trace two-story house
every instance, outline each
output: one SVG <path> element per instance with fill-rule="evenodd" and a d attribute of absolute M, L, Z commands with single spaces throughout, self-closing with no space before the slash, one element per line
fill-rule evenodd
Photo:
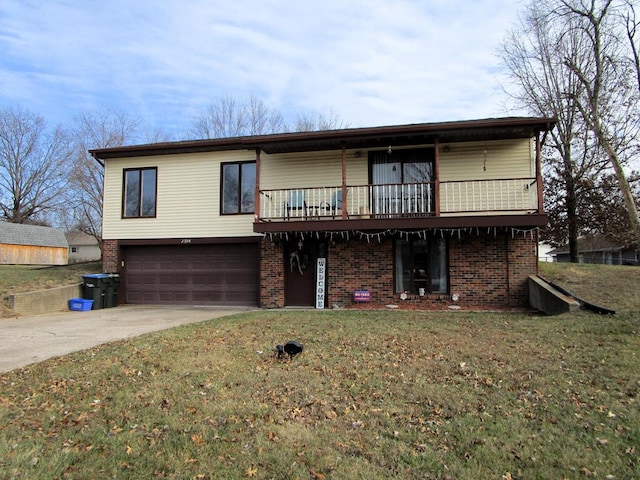
<path fill-rule="evenodd" d="M 412 302 L 428 308 L 438 303 L 494 307 L 523 306 L 528 302 L 527 277 L 537 271 L 538 228 L 547 224 L 542 202 L 541 147 L 556 121 L 550 118 L 501 118 L 474 120 L 161 143 L 92 150 L 92 154 L 104 167 L 103 260 L 105 270 L 122 274 L 122 303 L 217 305 L 247 305 L 271 308 L 292 306 L 317 307 L 347 306 L 353 302 L 355 291 L 367 291 L 358 297 L 379 304 Z"/>

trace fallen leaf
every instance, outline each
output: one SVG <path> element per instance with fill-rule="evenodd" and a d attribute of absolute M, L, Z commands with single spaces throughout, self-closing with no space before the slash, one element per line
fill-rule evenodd
<path fill-rule="evenodd" d="M 245 474 L 249 477 L 255 477 L 257 473 L 258 470 L 257 467 L 250 466 L 245 470 Z"/>
<path fill-rule="evenodd" d="M 129 455 L 133 453 L 133 450 L 131 446 L 129 445 L 126 446 L 126 451 L 125 451 L 127 455 Z"/>
<path fill-rule="evenodd" d="M 326 476 L 323 474 L 319 472 L 316 472 L 312 470 L 309 471 L 309 472 L 313 480 L 326 480 Z"/>

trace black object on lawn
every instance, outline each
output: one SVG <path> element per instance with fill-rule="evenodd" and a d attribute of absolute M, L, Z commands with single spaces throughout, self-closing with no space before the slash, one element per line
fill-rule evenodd
<path fill-rule="evenodd" d="M 297 341 L 289 341 L 283 345 L 276 345 L 276 354 L 277 358 L 282 358 L 286 353 L 291 360 L 295 356 L 303 351 L 303 345 Z"/>

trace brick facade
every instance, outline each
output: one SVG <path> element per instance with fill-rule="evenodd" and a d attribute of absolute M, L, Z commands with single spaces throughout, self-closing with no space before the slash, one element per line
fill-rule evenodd
<path fill-rule="evenodd" d="M 394 301 L 393 286 L 393 243 L 391 239 L 387 239 L 379 243 L 375 241 L 371 242 L 356 240 L 338 242 L 328 247 L 327 270 L 328 305 L 338 304 L 342 306 L 352 304 L 353 291 L 367 289 L 371 295 L 372 302 L 386 304 Z"/>
<path fill-rule="evenodd" d="M 467 233 L 448 239 L 450 294 L 456 293 L 459 297 L 458 305 L 488 308 L 523 307 L 528 305 L 527 276 L 537 273 L 537 235 L 502 232 L 488 232 L 476 234 Z M 353 291 L 363 289 L 370 290 L 372 303 L 379 304 L 397 303 L 401 301 L 394 291 L 393 241 L 387 237 L 382 242 L 361 240 L 343 240 L 329 243 L 327 263 L 327 292 L 329 309 L 335 304 L 347 306 L 352 304 Z M 282 242 L 273 242 L 265 237 L 261 247 L 261 307 L 278 308 L 284 306 L 284 267 Z M 428 295 L 424 297 L 411 296 L 406 302 L 430 308 L 436 305 L 451 303 L 450 295 Z"/>
<path fill-rule="evenodd" d="M 450 292 L 460 295 L 460 304 L 478 305 L 489 307 L 512 307 L 528 305 L 527 276 L 537 273 L 537 261 L 536 236 L 506 233 L 488 233 L 484 235 L 463 235 L 460 239 L 456 238 L 449 240 Z"/>
<path fill-rule="evenodd" d="M 458 305 L 491 308 L 518 307 L 528 306 L 527 276 L 537 273 L 537 235 L 504 232 L 498 233 L 489 232 L 477 234 L 467 233 L 448 239 L 450 295 L 411 296 L 406 302 L 429 309 L 437 305 L 451 305 L 450 294 L 459 294 Z M 327 263 L 327 304 L 330 309 L 333 305 L 348 306 L 353 304 L 353 291 L 365 289 L 371 293 L 371 302 L 377 304 L 400 303 L 399 295 L 394 292 L 393 239 L 384 237 L 381 242 L 351 239 L 328 242 Z M 285 282 L 283 242 L 264 237 L 260 245 L 260 297 L 259 306 L 263 308 L 281 308 L 285 306 Z M 117 240 L 103 240 L 103 272 L 119 272 L 120 254 Z"/>
<path fill-rule="evenodd" d="M 115 273 L 119 271 L 120 261 L 118 240 L 103 240 L 102 249 L 102 263 L 103 267 L 101 271 Z"/>
<path fill-rule="evenodd" d="M 284 282 L 284 264 L 283 243 L 280 241 L 272 241 L 266 237 L 262 239 L 260 247 L 260 295 L 259 306 L 262 308 L 283 308 L 285 305 Z"/>

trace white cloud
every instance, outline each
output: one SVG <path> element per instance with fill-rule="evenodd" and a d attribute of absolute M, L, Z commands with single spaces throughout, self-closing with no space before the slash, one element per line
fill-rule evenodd
<path fill-rule="evenodd" d="M 511 0 L 446 1 L 390 0 L 305 2 L 285 0 L 206 1 L 162 0 L 151 2 L 129 2 L 122 0 L 100 2 L 4 0 L 0 12 L 0 104 L 18 102 L 56 121 L 62 121 L 83 110 L 106 103 L 145 117 L 154 126 L 184 130 L 195 114 L 221 95 L 243 96 L 254 94 L 287 115 L 300 110 L 333 111 L 353 126 L 362 126 L 494 116 L 500 114 L 495 72 L 498 63 L 494 53 L 507 28 L 514 22 L 519 5 Z"/>

